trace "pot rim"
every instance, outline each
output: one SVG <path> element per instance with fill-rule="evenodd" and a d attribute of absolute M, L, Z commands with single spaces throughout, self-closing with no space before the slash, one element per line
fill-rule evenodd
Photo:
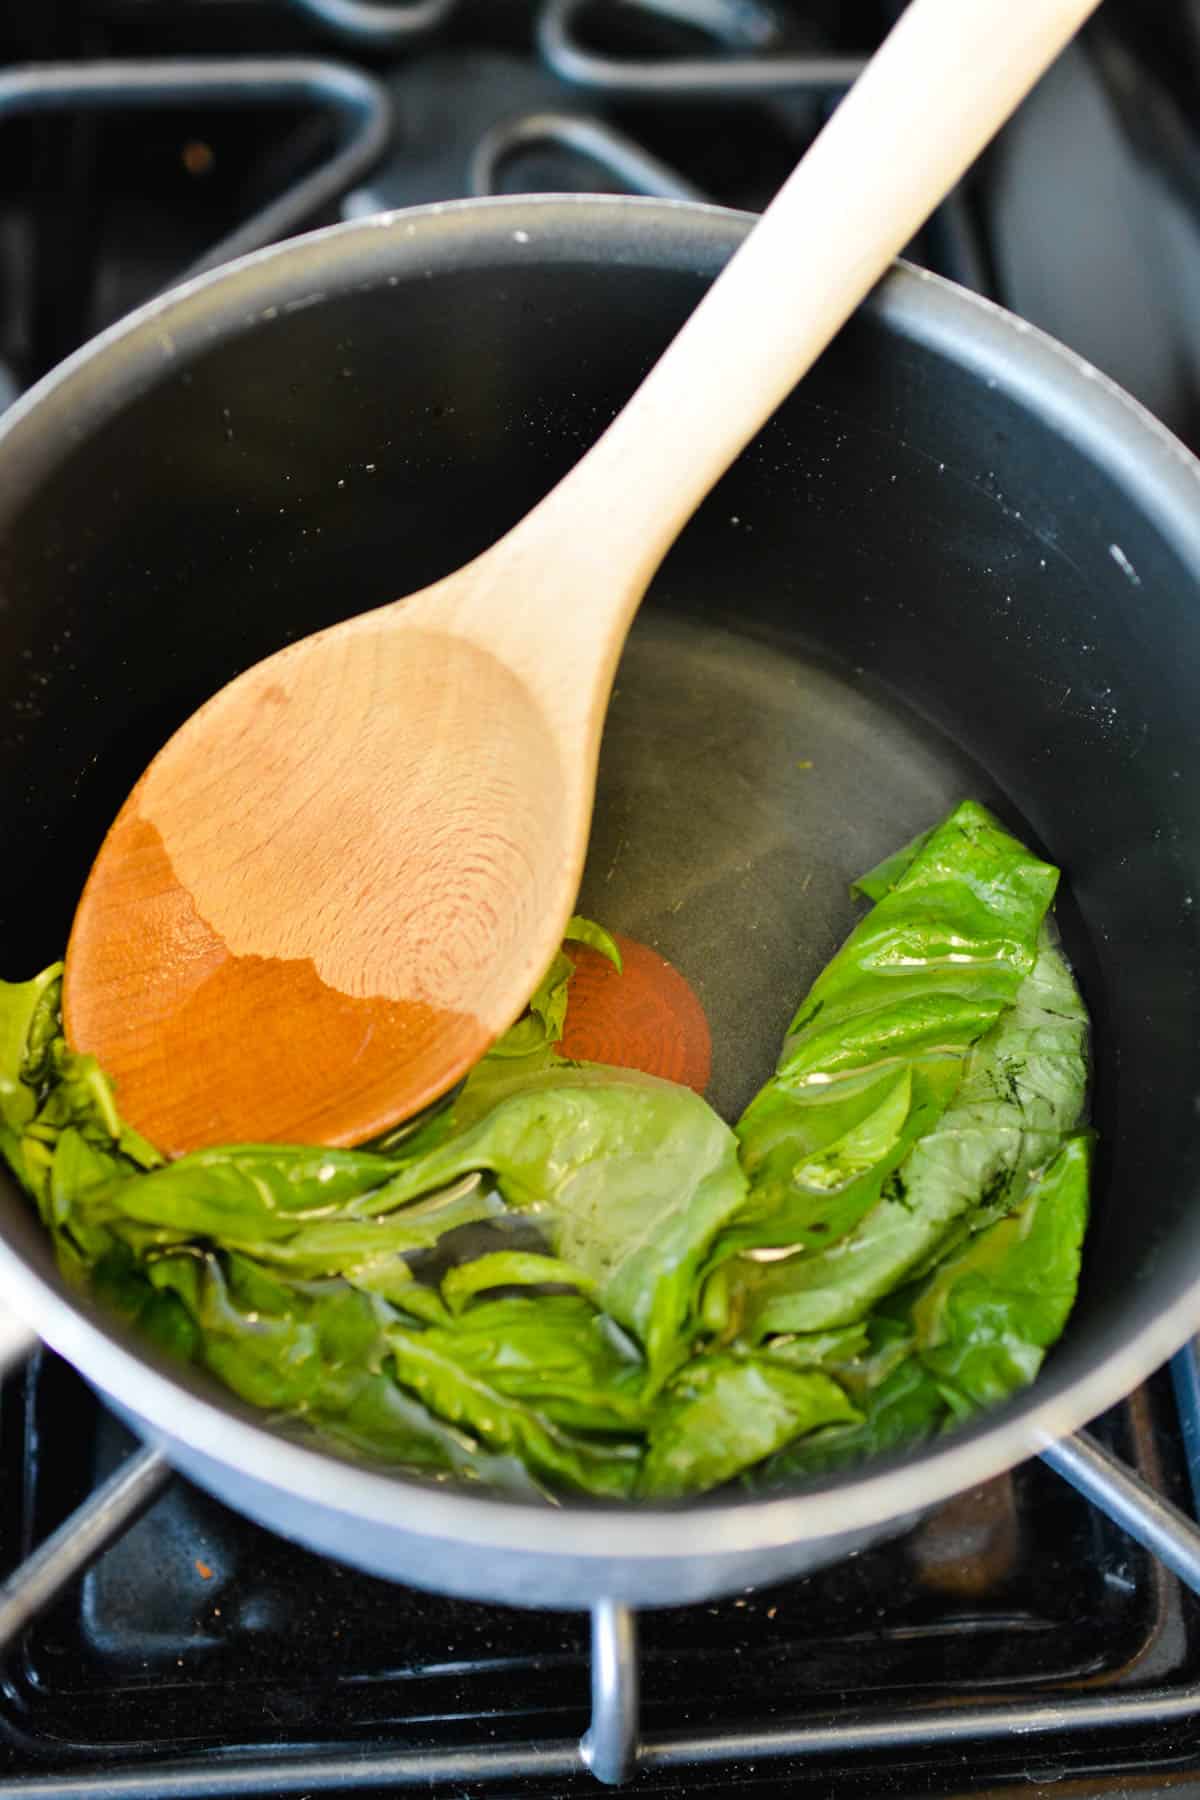
<path fill-rule="evenodd" d="M 1169 1306 L 1079 1378 L 1055 1383 L 1053 1364 L 1024 1396 L 956 1437 L 829 1485 L 778 1498 L 692 1502 L 681 1530 L 680 1508 L 534 1504 L 503 1495 L 475 1495 L 350 1462 L 281 1437 L 232 1400 L 224 1402 L 204 1383 L 135 1349 L 117 1326 L 30 1263 L 13 1243 L 0 1236 L 0 1295 L 46 1342 L 146 1424 L 150 1436 L 189 1450 L 353 1519 L 474 1547 L 609 1561 L 718 1557 L 862 1531 L 932 1505 L 1001 1473 L 1091 1419 L 1142 1382 L 1200 1326 L 1200 1274 Z M 344 291 L 453 263 L 447 244 L 464 243 L 491 263 L 603 256 L 661 266 L 663 244 L 703 249 L 702 268 L 732 252 L 753 221 L 750 216 L 699 203 L 616 196 L 547 196 L 454 201 L 337 224 L 247 255 L 147 302 L 74 353 L 0 415 L 0 453 L 9 490 L 31 489 L 61 449 L 196 353 L 250 325 Z M 1200 463 L 1158 420 L 1081 357 L 994 304 L 924 270 L 898 262 L 864 305 L 906 337 L 937 349 L 1057 422 L 1120 476 L 1162 532 L 1200 571 Z"/>

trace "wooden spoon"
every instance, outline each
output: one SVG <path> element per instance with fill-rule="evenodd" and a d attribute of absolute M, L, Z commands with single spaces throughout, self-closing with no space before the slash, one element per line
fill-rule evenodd
<path fill-rule="evenodd" d="M 915 0 L 767 212 L 617 419 L 575 469 L 496 546 L 435 586 L 284 648 L 222 689 L 176 733 L 139 781 L 104 841 L 78 908 L 67 956 L 64 1015 L 70 1044 L 94 1053 L 113 1077 L 124 1117 L 169 1152 L 244 1138 L 352 1144 L 378 1133 L 446 1091 L 519 1013 L 551 958 L 576 896 L 588 836 L 602 723 L 619 652 L 649 579 L 693 510 L 1096 4 L 1096 0 Z"/>

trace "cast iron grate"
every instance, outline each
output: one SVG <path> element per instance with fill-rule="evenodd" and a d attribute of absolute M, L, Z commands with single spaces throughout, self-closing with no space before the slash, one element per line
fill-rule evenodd
<path fill-rule="evenodd" d="M 1175 1771 L 1194 1760 L 1200 1790 L 1200 1603 L 1173 1575 L 1042 1463 L 1034 1462 L 944 1507 L 905 1537 L 800 1580 L 714 1603 L 639 1617 L 640 1719 L 627 1712 L 629 1671 L 600 1688 L 592 1729 L 598 1772 L 615 1775 L 635 1728 L 639 1787 L 684 1769 L 697 1784 L 731 1775 L 821 1788 L 834 1767 L 847 1790 L 956 1792 L 964 1761 L 990 1782 L 1035 1772 L 1113 1777 L 1128 1758 Z M 392 1586 L 293 1547 L 242 1518 L 175 1476 L 84 1575 L 59 1589 L 13 1641 L 0 1694 L 0 1794 L 211 1796 L 394 1790 L 433 1782 L 467 1791 L 589 1783 L 579 1737 L 589 1720 L 589 1625 L 581 1616 L 476 1605 Z M 11 1571 L 130 1457 L 134 1442 L 65 1363 L 39 1352 L 0 1399 L 0 1523 L 5 1571 Z M 1097 1436 L 1167 1498 L 1186 1499 L 1189 1477 L 1170 1385 L 1162 1375 L 1101 1421 Z M 603 1654 L 627 1621 L 614 1609 L 597 1630 Z"/>

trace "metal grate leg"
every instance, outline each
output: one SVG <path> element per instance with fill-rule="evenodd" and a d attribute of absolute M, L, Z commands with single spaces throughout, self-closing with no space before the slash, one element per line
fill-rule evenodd
<path fill-rule="evenodd" d="M 1158 1493 L 1086 1432 L 1081 1432 L 1048 1445 L 1040 1453 L 1042 1460 L 1120 1526 L 1133 1539 L 1154 1554 L 1194 1592 L 1200 1593 L 1200 1526 Z"/>
<path fill-rule="evenodd" d="M 591 1659 L 592 1715 L 590 1727 L 581 1741 L 580 1752 L 585 1764 L 600 1781 L 614 1786 L 628 1779 L 636 1767 L 639 1743 L 639 1679 L 636 1622 L 631 1608 L 607 1599 L 596 1604 L 591 1613 Z"/>
<path fill-rule="evenodd" d="M 145 1446 L 134 1454 L 78 1508 L 0 1587 L 0 1653 L 8 1649 L 21 1632 L 74 1578 L 83 1573 L 99 1555 L 141 1515 L 163 1489 L 173 1471 L 160 1451 Z"/>

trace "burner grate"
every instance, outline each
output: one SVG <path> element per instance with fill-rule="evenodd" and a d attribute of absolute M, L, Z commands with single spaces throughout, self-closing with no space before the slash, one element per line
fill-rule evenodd
<path fill-rule="evenodd" d="M 752 1764 L 818 1780 L 831 1757 L 846 1771 L 929 1761 L 969 1748 L 973 1761 L 1039 1754 L 1095 1759 L 1098 1733 L 1113 1756 L 1156 1731 L 1177 1742 L 1200 1722 L 1200 1607 L 1165 1568 L 1037 1461 L 942 1508 L 905 1537 L 800 1580 L 703 1606 L 643 1614 L 636 1623 L 623 1606 L 598 1607 L 588 1634 L 581 1616 L 479 1606 L 393 1587 L 285 1544 L 171 1474 L 154 1451 L 139 1449 L 64 1363 L 41 1352 L 4 1393 L 4 1466 L 24 1473 L 0 1489 L 5 1544 L 37 1550 L 0 1591 L 0 1629 L 11 1648 L 0 1718 L 0 1795 L 247 1795 L 397 1789 L 431 1782 L 483 1784 L 600 1778 Z M 1168 1383 L 1162 1377 L 1101 1422 L 1102 1447 L 1080 1439 L 1055 1449 L 1126 1508 L 1125 1519 L 1180 1559 L 1195 1558 L 1196 1529 L 1162 1496 L 1187 1489 Z M 89 1433 L 63 1433 L 59 1421 L 89 1416 Z M 59 1516 L 78 1497 L 82 1513 Z"/>

